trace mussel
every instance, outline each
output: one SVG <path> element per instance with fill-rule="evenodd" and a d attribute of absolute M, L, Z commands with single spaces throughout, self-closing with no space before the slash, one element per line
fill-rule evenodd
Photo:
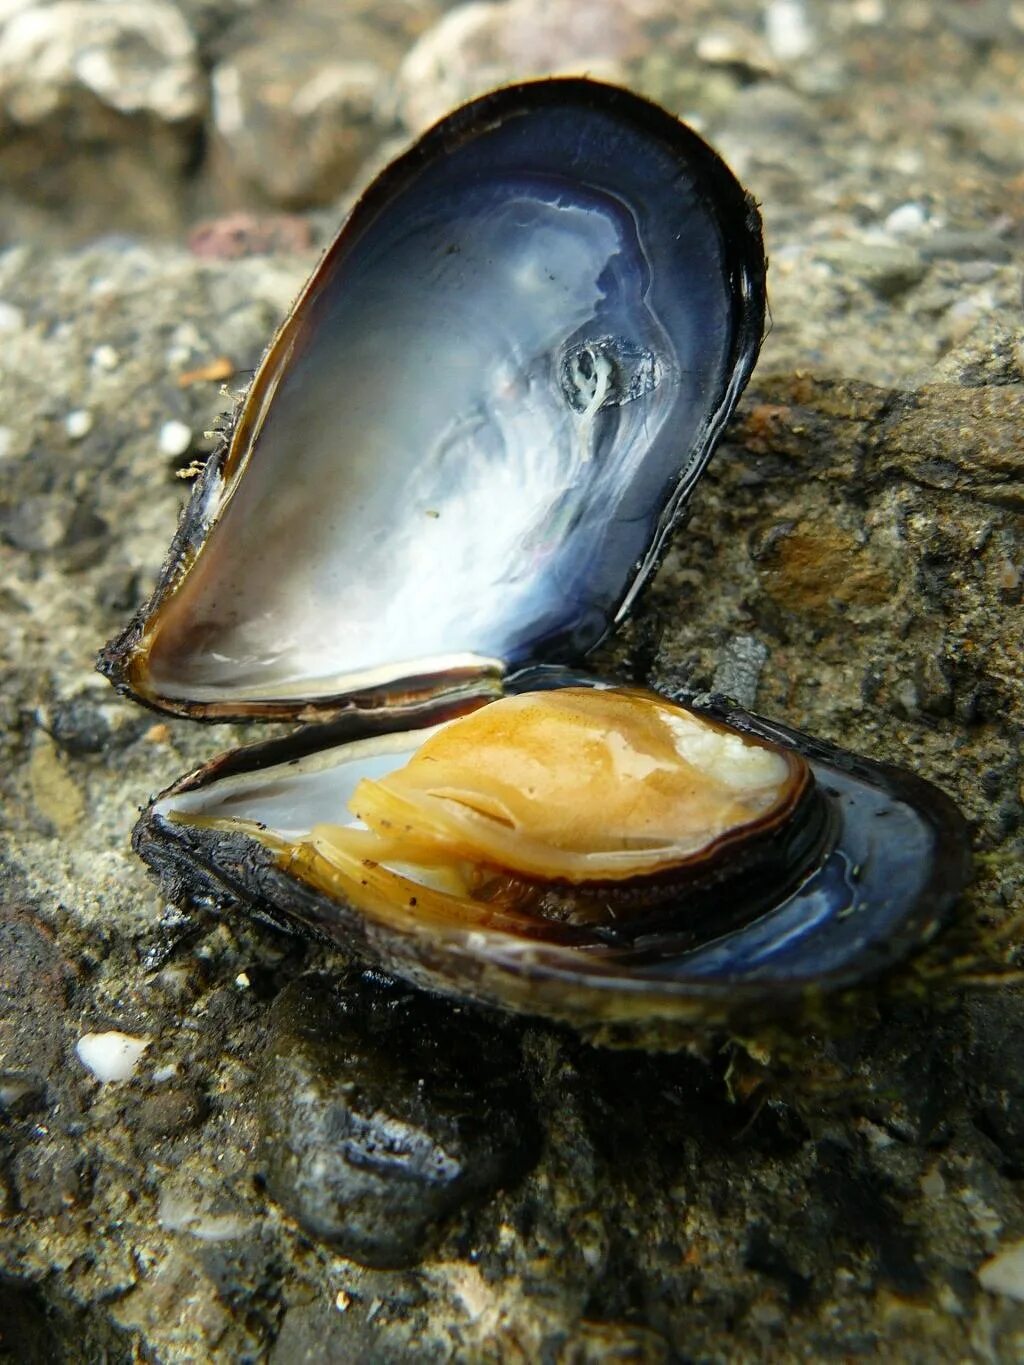
<path fill-rule="evenodd" d="M 267 351 L 225 443 L 198 479 L 151 601 L 101 656 L 100 666 L 119 688 L 154 708 L 201 718 L 284 718 L 308 722 L 291 735 L 220 756 L 155 799 L 136 827 L 135 845 L 176 900 L 219 895 L 336 940 L 404 979 L 446 994 L 565 1021 L 596 1038 L 675 1047 L 695 1028 L 783 1010 L 877 973 L 932 935 L 969 874 L 965 825 L 951 801 L 917 777 L 849 755 L 720 702 L 698 708 L 578 671 L 597 643 L 625 617 L 679 519 L 755 363 L 763 328 L 765 263 L 757 209 L 714 151 L 673 117 L 627 91 L 583 80 L 546 80 L 500 90 L 455 111 L 384 172 L 358 203 Z"/>

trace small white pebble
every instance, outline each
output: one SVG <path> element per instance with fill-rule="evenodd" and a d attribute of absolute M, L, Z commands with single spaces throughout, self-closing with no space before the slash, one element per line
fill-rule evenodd
<path fill-rule="evenodd" d="M 170 457 L 177 457 L 183 455 L 191 446 L 193 439 L 193 433 L 190 427 L 181 421 L 172 419 L 162 425 L 159 435 L 159 446 L 162 453 Z"/>
<path fill-rule="evenodd" d="M 241 989 L 246 989 L 250 987 L 251 983 L 250 979 L 246 972 L 242 971 L 237 974 L 235 980 L 235 984 Z"/>
<path fill-rule="evenodd" d="M 885 230 L 889 233 L 895 235 L 912 235 L 921 231 L 927 222 L 927 212 L 922 204 L 911 202 L 903 204 L 892 210 L 886 218 L 884 224 Z"/>
<path fill-rule="evenodd" d="M 944 1313 L 955 1316 L 962 1316 L 966 1310 L 951 1285 L 944 1284 L 938 1287 L 937 1302 Z"/>
<path fill-rule="evenodd" d="M 179 1073 L 179 1069 L 176 1063 L 170 1063 L 155 1069 L 152 1074 L 152 1079 L 154 1083 L 163 1083 L 176 1077 Z"/>
<path fill-rule="evenodd" d="M 783 61 L 794 61 L 807 55 L 813 47 L 813 35 L 801 0 L 771 0 L 765 11 L 765 30 L 768 44 L 774 56 Z"/>
<path fill-rule="evenodd" d="M 695 46 L 695 51 L 699 60 L 713 64 L 721 64 L 733 60 L 736 54 L 735 44 L 731 41 L 729 35 L 710 31 L 699 36 Z"/>
<path fill-rule="evenodd" d="M 0 427 L 0 460 L 4 459 L 9 455 L 13 442 L 13 434 L 9 427 Z"/>
<path fill-rule="evenodd" d="M 141 1057 L 150 1044 L 150 1039 L 131 1036 L 117 1031 L 100 1033 L 87 1033 L 79 1039 L 75 1049 L 80 1062 L 101 1082 L 119 1082 L 129 1079 L 133 1074 Z"/>
<path fill-rule="evenodd" d="M 215 69 L 212 76 L 212 100 L 214 124 L 223 136 L 230 138 L 245 126 L 245 112 L 241 92 L 241 77 L 237 67 L 223 63 Z"/>
<path fill-rule="evenodd" d="M 86 436 L 93 426 L 93 416 L 87 409 L 78 409 L 67 414 L 64 425 L 68 436 L 73 440 L 79 440 Z"/>
<path fill-rule="evenodd" d="M 343 1289 L 337 1292 L 334 1300 L 336 1309 L 340 1312 L 346 1312 L 350 1306 L 352 1301 L 351 1296 Z"/>
<path fill-rule="evenodd" d="M 1009 1246 L 992 1257 L 981 1266 L 978 1272 L 978 1280 L 982 1287 L 990 1293 L 1002 1294 L 1019 1301 L 1024 1301 L 1024 1242 L 1018 1242 Z"/>
<path fill-rule="evenodd" d="M 120 362 L 120 355 L 112 345 L 104 344 L 93 350 L 92 361 L 97 368 L 109 371 L 116 369 Z"/>
<path fill-rule="evenodd" d="M 14 305 L 0 300 L 0 333 L 11 333 L 22 330 L 24 324 L 24 316 L 21 310 Z"/>

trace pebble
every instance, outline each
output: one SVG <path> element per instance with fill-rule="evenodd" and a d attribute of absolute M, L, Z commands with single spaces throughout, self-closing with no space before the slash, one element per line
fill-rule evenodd
<path fill-rule="evenodd" d="M 996 230 L 988 228 L 976 231 L 944 230 L 931 234 L 921 246 L 922 254 L 930 259 L 954 260 L 964 262 L 978 260 L 1001 262 L 1012 260 L 1014 252 L 1014 246 Z"/>
<path fill-rule="evenodd" d="M 222 65 L 213 72 L 211 80 L 212 110 L 214 125 L 223 136 L 231 137 L 243 130 L 246 122 L 243 111 L 240 93 L 241 84 L 239 71 L 235 65 Z"/>
<path fill-rule="evenodd" d="M 200 258 L 214 260 L 240 259 L 248 256 L 271 255 L 280 252 L 301 252 L 309 249 L 313 241 L 311 225 L 305 218 L 294 214 L 258 214 L 236 212 L 219 218 L 200 222 L 190 232 L 188 238 L 189 251 Z M 222 356 L 193 371 L 193 378 L 179 377 L 179 385 L 205 378 L 228 379 L 235 373 L 236 367 L 232 361 Z"/>
<path fill-rule="evenodd" d="M 114 1031 L 100 1033 L 87 1033 L 78 1040 L 75 1050 L 80 1062 L 101 1083 L 122 1082 L 132 1077 L 145 1050 L 149 1047 L 151 1040 Z"/>
<path fill-rule="evenodd" d="M 15 306 L 4 301 L 0 301 L 0 333 L 11 333 L 22 330 L 25 320 L 22 310 Z"/>
<path fill-rule="evenodd" d="M 332 204 L 378 145 L 390 125 L 385 95 L 405 46 L 387 19 L 373 24 L 358 7 L 334 4 L 329 0 L 306 0 L 299 5 L 261 7 L 233 30 L 229 59 L 215 67 L 211 78 L 213 141 L 223 154 L 217 162 L 244 185 L 257 187 L 259 200 L 287 208 Z M 423 23 L 430 18 L 433 0 L 417 5 Z"/>
<path fill-rule="evenodd" d="M 1015 1243 L 1000 1251 L 981 1266 L 978 1272 L 978 1279 L 983 1289 L 991 1293 L 1005 1295 L 1018 1301 L 1024 1301 L 1024 1241 Z"/>
<path fill-rule="evenodd" d="M 934 1167 L 921 1176 L 920 1187 L 923 1195 L 930 1200 L 938 1200 L 945 1197 L 947 1186 L 941 1171 L 938 1167 Z"/>
<path fill-rule="evenodd" d="M 867 27 L 873 26 L 881 23 L 885 17 L 885 0 L 852 0 L 849 7 L 851 16 L 857 23 Z"/>
<path fill-rule="evenodd" d="M 67 414 L 64 422 L 66 433 L 71 440 L 79 440 L 85 437 L 93 427 L 93 416 L 87 409 L 77 409 Z"/>
<path fill-rule="evenodd" d="M 850 239 L 823 243 L 816 248 L 816 256 L 832 266 L 839 278 L 854 277 L 858 279 L 880 298 L 888 300 L 903 294 L 919 282 L 927 272 L 927 263 L 918 251 L 906 243 L 898 242 L 889 243 Z"/>
<path fill-rule="evenodd" d="M 115 370 L 120 363 L 120 357 L 118 352 L 111 344 L 103 344 L 94 349 L 92 356 L 92 363 L 97 368 L 109 372 Z"/>
<path fill-rule="evenodd" d="M 25 1146 L 14 1156 L 11 1168 L 18 1206 L 33 1217 L 46 1218 L 61 1214 L 79 1200 L 82 1192 L 82 1156 L 75 1144 L 64 1138 L 44 1136 L 46 1129 L 42 1126 L 36 1130 L 39 1138 Z"/>
<path fill-rule="evenodd" d="M 163 1088 L 145 1097 L 140 1103 L 136 1112 L 136 1123 L 142 1133 L 158 1136 L 174 1136 L 198 1126 L 206 1116 L 207 1104 L 201 1093 L 190 1085 L 176 1085 Z"/>
<path fill-rule="evenodd" d="M 4 1071 L 0 1072 L 0 1105 L 32 1106 L 34 1093 L 44 1101 L 49 1080 L 59 1081 L 67 1048 L 68 997 L 75 978 L 75 967 L 64 956 L 46 924 L 40 921 L 32 905 L 0 905 L 0 1054 Z"/>
<path fill-rule="evenodd" d="M 232 1212 L 215 1213 L 207 1209 L 203 1197 L 196 1197 L 173 1190 L 166 1190 L 161 1194 L 158 1212 L 158 1221 L 161 1227 L 168 1231 L 185 1233 L 202 1242 L 232 1241 L 251 1235 L 255 1222 L 244 1214 Z"/>
<path fill-rule="evenodd" d="M 193 441 L 193 431 L 186 423 L 173 419 L 164 423 L 159 432 L 158 442 L 161 452 L 168 457 L 175 458 L 185 454 L 191 446 Z"/>
<path fill-rule="evenodd" d="M 42 1105 L 45 1101 L 45 1081 L 36 1074 L 13 1071 L 0 1072 L 0 1112 L 7 1114 L 20 1114 Z"/>
<path fill-rule="evenodd" d="M 539 75 L 587 74 L 597 79 L 624 79 L 623 65 L 647 49 L 650 41 L 640 8 L 613 0 L 593 0 L 581 6 L 574 0 L 502 0 L 501 4 L 480 0 L 448 9 L 441 19 L 421 36 L 405 57 L 397 78 L 398 111 L 408 130 L 421 130 L 456 105 L 495 86 Z"/>
<path fill-rule="evenodd" d="M 977 1113 L 985 1131 L 1003 1154 L 1008 1165 L 1019 1167 L 1024 1161 L 1024 1012 L 1020 992 L 1001 1001 L 995 996 L 979 992 L 967 1005 L 966 1016 L 969 1032 L 969 1071 L 972 1112 Z"/>
<path fill-rule="evenodd" d="M 75 756 L 100 753 L 126 747 L 136 739 L 146 722 L 144 718 L 133 714 L 118 701 L 102 696 L 96 697 L 89 688 L 57 701 L 37 716 L 41 725 L 65 753 Z"/>
<path fill-rule="evenodd" d="M 9 427 L 0 426 L 0 460 L 7 458 L 13 445 L 13 433 Z"/>
<path fill-rule="evenodd" d="M 83 0 L 64 0 L 59 5 L 26 2 L 15 6 L 0 32 L 0 96 L 18 122 L 30 125 L 58 119 L 76 97 L 87 96 L 127 116 L 145 115 L 175 123 L 197 116 L 202 110 L 203 88 L 195 42 L 180 11 L 166 0 L 109 0 L 98 6 Z M 88 138 L 89 121 L 83 117 L 81 137 Z"/>
<path fill-rule="evenodd" d="M 924 206 L 913 201 L 901 205 L 891 211 L 883 222 L 886 232 L 896 236 L 916 235 L 928 224 L 928 215 Z"/>
<path fill-rule="evenodd" d="M 776 67 L 762 39 L 742 24 L 723 24 L 702 33 L 697 37 L 694 50 L 698 60 L 712 66 L 742 67 L 750 71 L 770 75 L 774 75 Z"/>
<path fill-rule="evenodd" d="M 85 817 L 85 802 L 82 790 L 69 771 L 50 736 L 40 735 L 33 746 L 28 768 L 29 785 L 34 807 L 38 814 L 60 834 L 68 834 L 79 829 Z"/>
<path fill-rule="evenodd" d="M 813 145 L 819 135 L 818 122 L 819 116 L 812 102 L 799 93 L 776 82 L 761 79 L 737 92 L 722 120 L 717 139 L 721 149 L 736 163 L 754 158 L 765 164 L 793 163 L 793 147 Z"/>

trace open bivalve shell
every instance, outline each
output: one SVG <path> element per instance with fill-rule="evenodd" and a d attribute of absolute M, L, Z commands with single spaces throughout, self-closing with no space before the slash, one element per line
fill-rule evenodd
<path fill-rule="evenodd" d="M 355 948 L 393 975 L 454 996 L 565 1021 L 591 1035 L 673 1047 L 696 1028 L 782 1010 L 880 971 L 932 935 L 968 876 L 964 823 L 948 799 L 920 779 L 842 753 L 743 712 L 692 708 L 573 671 L 626 613 L 678 520 L 755 363 L 764 321 L 764 258 L 757 210 L 716 154 L 682 123 L 628 92 L 582 80 L 549 80 L 502 90 L 457 110 L 383 173 L 356 206 L 265 355 L 226 444 L 198 479 L 152 600 L 100 659 L 115 685 L 152 707 L 202 718 L 290 718 L 318 722 L 287 737 L 221 756 L 159 796 L 139 822 L 135 845 L 177 900 L 221 894 Z"/>

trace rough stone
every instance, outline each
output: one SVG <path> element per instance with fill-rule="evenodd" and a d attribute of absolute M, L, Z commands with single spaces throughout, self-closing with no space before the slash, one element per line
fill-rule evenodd
<path fill-rule="evenodd" d="M 724 645 L 712 683 L 712 690 L 735 699 L 741 706 L 751 709 L 755 707 L 759 679 L 768 655 L 767 646 L 755 636 L 741 635 L 732 638 Z"/>
<path fill-rule="evenodd" d="M 997 1145 L 1009 1167 L 1016 1172 L 1024 1171 L 1024 1013 L 1007 1010 L 999 999 L 982 996 L 969 1002 L 966 1015 L 970 1025 L 969 1060 L 970 1091 L 976 1110 L 975 1120 Z M 1021 995 L 1018 991 L 1013 998 L 1019 1002 Z"/>
<path fill-rule="evenodd" d="M 22 1147 L 12 1161 L 12 1171 L 17 1207 L 32 1217 L 51 1217 L 63 1212 L 78 1202 L 82 1193 L 82 1174 L 80 1168 L 80 1157 L 66 1140 L 52 1140 L 40 1139 Z"/>
<path fill-rule="evenodd" d="M 33 1092 L 56 1069 L 70 1022 L 66 1010 L 76 975 L 53 932 L 28 905 L 9 904 L 0 906 L 0 1053 L 5 1067 L 16 1074 L 15 1099 L 26 1089 Z"/>
<path fill-rule="evenodd" d="M 1006 1295 L 1018 1301 L 1024 1301 L 1024 1242 L 1018 1242 L 1000 1250 L 996 1255 L 985 1262 L 979 1269 L 978 1278 L 982 1287 L 991 1293 Z"/>
<path fill-rule="evenodd" d="M 0 1330 L 5 1350 L 19 1360 L 337 1360 L 888 1359 L 949 1363 L 1021 1359 L 1024 1304 L 978 1276 L 1021 1241 L 1020 992 L 994 980 L 1021 962 L 1022 719 L 1021 346 L 1018 250 L 1024 206 L 1019 167 L 1020 7 L 893 0 L 803 4 L 812 46 L 785 60 L 767 50 L 762 7 L 695 0 L 616 18 L 590 69 L 615 71 L 696 121 L 742 170 L 767 222 L 773 323 L 753 385 L 633 621 L 592 665 L 668 689 L 712 686 L 742 638 L 761 663 L 755 704 L 763 714 L 924 774 L 954 794 L 976 829 L 977 871 L 959 921 L 900 982 L 798 1032 L 707 1042 L 705 1060 L 601 1053 L 544 1026 L 527 1026 L 510 1073 L 541 1133 L 535 1164 L 518 1179 L 473 1199 L 437 1225 L 414 1270 L 372 1270 L 309 1235 L 261 1184 L 260 1069 L 274 997 L 304 977 L 344 971 L 337 956 L 213 904 L 170 916 L 127 843 L 138 806 L 188 767 L 252 734 L 154 717 L 85 685 L 95 651 L 149 590 L 185 492 L 158 438 L 168 420 L 189 427 L 200 458 L 312 263 L 333 215 L 307 219 L 297 239 L 243 231 L 264 254 L 189 251 L 180 225 L 258 204 L 217 199 L 210 106 L 188 126 L 108 108 L 78 85 L 67 96 L 104 135 L 89 145 L 55 115 L 6 137 L 1 160 L 21 148 L 40 184 L 5 174 L 0 282 L 0 509 L 0 893 Z M 243 0 L 180 0 L 203 71 L 231 62 L 255 14 Z M 154 1040 L 132 1081 L 102 1088 L 73 1059 L 81 1032 L 117 1028 Z M 908 245 L 926 270 L 894 294 L 820 253 L 833 244 Z M 457 36 L 450 41 L 454 79 L 437 76 L 438 103 L 470 89 L 474 73 Z M 906 203 L 927 210 L 921 231 L 896 233 L 888 217 Z M 522 37 L 530 60 L 556 61 L 539 47 L 551 30 L 538 23 Z M 158 242 L 134 240 L 143 201 Z M 457 1016 L 468 1040 L 495 1024 Z M 492 26 L 526 11 L 485 6 Z M 94 419 L 79 437 L 65 419 L 82 410 Z M 825 566 L 829 591 L 816 591 L 810 564 Z M 715 27 L 729 40 L 716 49 L 697 45 Z M 607 12 L 577 13 L 578 33 Z"/>
<path fill-rule="evenodd" d="M 76 691 L 71 697 L 55 701 L 40 712 L 39 719 L 42 728 L 48 732 L 61 750 L 73 757 L 116 751 L 135 741 L 151 722 L 143 715 L 128 716 L 120 705 L 90 686 Z"/>
<path fill-rule="evenodd" d="M 136 1120 L 138 1128 L 143 1135 L 167 1136 L 180 1134 L 201 1124 L 208 1111 L 208 1103 L 196 1086 L 178 1085 L 159 1089 L 142 1100 L 138 1107 Z"/>
<path fill-rule="evenodd" d="M 536 1156 L 536 1132 L 515 1074 L 519 1070 L 516 1044 L 487 1029 L 470 1030 L 451 1008 L 354 971 L 334 982 L 304 977 L 286 990 L 274 1006 L 262 1069 L 262 1152 L 270 1192 L 307 1232 L 336 1246 L 347 1256 L 372 1266 L 401 1266 L 419 1259 L 437 1224 L 464 1204 L 521 1175 Z"/>
<path fill-rule="evenodd" d="M 221 218 L 198 223 L 189 234 L 189 248 L 196 256 L 212 259 L 237 259 L 250 255 L 269 255 L 279 252 L 304 252 L 313 244 L 313 233 L 309 221 L 298 215 L 255 215 L 248 213 L 235 213 Z M 230 363 L 218 365 L 214 362 L 215 374 L 208 374 L 199 369 L 193 373 L 197 382 L 203 378 L 230 379 L 233 369 Z"/>
<path fill-rule="evenodd" d="M 826 262 L 841 278 L 858 278 L 883 299 L 893 299 L 920 282 L 927 270 L 927 263 L 915 248 L 901 243 L 847 240 L 823 245 L 817 249 L 817 257 Z"/>

